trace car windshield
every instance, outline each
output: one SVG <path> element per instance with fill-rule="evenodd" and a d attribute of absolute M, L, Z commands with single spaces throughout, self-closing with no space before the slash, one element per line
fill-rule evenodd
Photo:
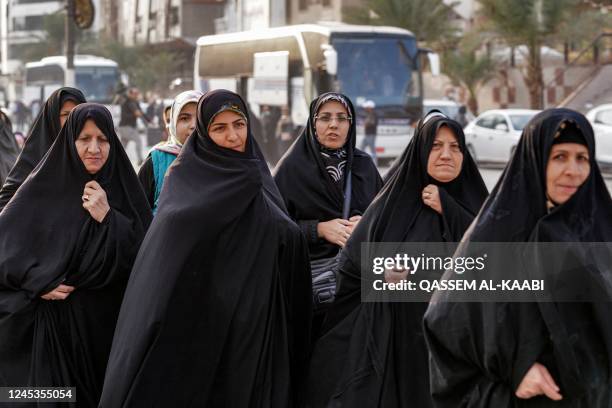
<path fill-rule="evenodd" d="M 525 126 L 529 121 L 535 114 L 522 114 L 518 115 L 509 115 L 512 125 L 515 130 L 519 130 L 521 131 L 523 130 Z"/>
<path fill-rule="evenodd" d="M 99 103 L 111 103 L 117 84 L 120 78 L 118 69 L 115 67 L 77 67 L 75 74 L 76 84 L 83 92 L 88 101 Z"/>
<path fill-rule="evenodd" d="M 338 80 L 339 90 L 349 96 L 358 106 L 367 100 L 373 101 L 377 107 L 392 106 L 404 106 L 412 100 L 419 101 L 418 71 L 415 65 L 417 49 L 415 39 L 398 37 L 348 37 L 338 36 L 333 39 L 333 45 L 338 54 Z"/>

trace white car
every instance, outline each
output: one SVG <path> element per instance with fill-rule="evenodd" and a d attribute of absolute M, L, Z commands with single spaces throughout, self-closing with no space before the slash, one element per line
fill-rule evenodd
<path fill-rule="evenodd" d="M 466 126 L 464 130 L 467 146 L 474 159 L 481 162 L 507 162 L 514 150 L 520 138 L 523 128 L 533 116 L 540 112 L 539 110 L 517 109 L 499 109 L 484 112 Z"/>
<path fill-rule="evenodd" d="M 596 157 L 597 161 L 606 166 L 612 166 L 612 104 L 604 104 L 592 109 L 585 115 L 591 123 L 593 127 L 595 135 L 596 151 Z"/>

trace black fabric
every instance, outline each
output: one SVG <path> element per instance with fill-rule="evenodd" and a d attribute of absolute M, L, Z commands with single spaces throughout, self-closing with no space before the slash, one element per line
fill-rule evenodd
<path fill-rule="evenodd" d="M 138 171 L 138 177 L 146 196 L 151 208 L 153 208 L 155 204 L 155 192 L 156 188 L 155 183 L 155 175 L 154 173 L 152 156 L 149 154 Z"/>
<path fill-rule="evenodd" d="M 343 195 L 343 185 L 335 182 L 327 171 L 325 162 L 320 151 L 320 146 L 316 138 L 314 117 L 321 100 L 328 100 L 332 93 L 322 95 L 311 103 L 309 120 L 301 135 L 281 159 L 275 170 L 274 179 L 285 201 L 290 216 L 297 221 L 318 221 L 323 222 L 342 217 Z M 350 216 L 362 215 L 382 185 L 382 181 L 374 163 L 369 155 L 355 148 L 356 138 L 355 111 L 348 98 L 343 97 L 348 105 L 349 115 L 353 118 L 345 146 L 347 155 L 344 171 L 352 170 L 352 195 Z M 338 253 L 339 247 L 319 238 L 316 242 L 309 242 L 310 259 L 330 258 Z"/>
<path fill-rule="evenodd" d="M 85 98 L 81 91 L 77 89 L 68 87 L 63 87 L 52 93 L 48 99 L 30 128 L 24 147 L 0 190 L 0 212 L 4 208 L 27 177 L 40 161 L 51 146 L 55 140 L 60 130 L 60 113 L 62 105 L 68 100 L 72 100 L 77 104 L 86 102 Z"/>
<path fill-rule="evenodd" d="M 104 106 L 93 104 L 82 104 L 73 110 L 52 147 L 0 215 L 0 337 L 0 386 L 76 386 L 79 407 L 96 407 L 101 391 L 104 373 L 121 300 L 137 250 L 152 216 L 132 166 L 114 131 L 111 114 Z M 76 150 L 75 141 L 84 123 L 91 118 L 110 141 L 109 158 L 101 171 L 92 176 L 86 170 Z M 85 184 L 95 179 L 105 191 L 111 208 L 102 223 L 97 223 L 82 206 L 82 196 Z M 56 288 L 61 283 L 76 287 L 75 291 L 65 300 L 42 300 L 40 296 Z"/>
<path fill-rule="evenodd" d="M 234 102 L 247 112 L 242 98 L 228 91 L 221 90 L 208 92 L 198 103 L 197 130 L 188 140 L 166 176 L 156 216 L 140 250 L 122 307 L 106 376 L 100 407 L 180 407 L 195 406 L 218 407 L 293 407 L 293 394 L 305 370 L 309 346 L 309 326 L 311 310 L 311 286 L 306 244 L 297 226 L 288 217 L 263 157 L 249 130 L 246 151 L 242 153 L 217 146 L 209 137 L 205 125 L 223 103 Z"/>
<path fill-rule="evenodd" d="M 394 173 L 365 213 L 341 254 L 336 300 L 326 318 L 321 336 L 314 349 L 305 397 L 308 407 L 351 407 L 356 406 L 379 407 L 430 407 L 427 351 L 421 325 L 426 303 L 360 303 L 361 283 L 361 244 L 365 242 L 455 242 L 459 240 L 478 211 L 487 194 L 486 188 L 477 168 L 466 147 L 463 131 L 456 122 L 440 116 L 427 122 L 418 124 L 415 135 L 401 157 Z M 439 183 L 427 174 L 427 163 L 434 139 L 441 126 L 448 126 L 457 137 L 464 158 L 460 176 L 448 183 Z M 442 216 L 422 202 L 422 191 L 430 183 L 438 186 L 443 209 Z"/>
<path fill-rule="evenodd" d="M 0 111 L 0 185 L 3 184 L 18 156 L 20 149 L 12 130 L 12 125 L 9 119 L 5 113 Z"/>
<path fill-rule="evenodd" d="M 437 407 L 606 407 L 612 405 L 612 327 L 610 323 L 612 312 L 611 303 L 454 303 L 452 297 L 437 293 L 425 316 L 425 331 L 431 354 L 431 380 L 433 396 Z M 526 126 L 512 158 L 480 213 L 465 236 L 457 254 L 461 256 L 475 242 L 612 242 L 612 201 L 596 162 L 593 130 L 584 116 L 568 109 L 551 109 L 536 115 Z M 564 122 L 572 122 L 580 130 L 589 150 L 591 170 L 589 177 L 567 202 L 548 211 L 546 203 L 546 168 L 556 132 Z M 522 401 L 513 395 L 527 371 L 536 362 L 540 362 L 549 369 L 563 396 L 563 402 L 553 402 L 544 396 Z M 586 259 L 582 253 L 571 251 L 559 255 L 561 261 L 574 257 L 582 267 L 580 281 L 596 281 L 601 289 L 610 291 L 609 265 L 602 265 L 599 258 Z"/>
<path fill-rule="evenodd" d="M 119 126 L 131 127 L 135 128 L 137 125 L 137 113 L 142 111 L 140 107 L 139 102 L 128 97 L 121 105 L 121 113 Z"/>

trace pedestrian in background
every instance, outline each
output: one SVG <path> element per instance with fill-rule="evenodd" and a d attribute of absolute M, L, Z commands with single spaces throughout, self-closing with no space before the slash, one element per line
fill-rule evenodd
<path fill-rule="evenodd" d="M 375 164 L 377 164 L 376 149 L 376 140 L 378 124 L 378 117 L 375 110 L 375 104 L 372 100 L 368 100 L 362 105 L 365 110 L 364 129 L 364 138 L 360 148 L 364 151 L 369 147 L 371 156 Z"/>
<path fill-rule="evenodd" d="M 15 162 L 20 151 L 20 147 L 12 130 L 12 125 L 10 120 L 4 111 L 0 110 L 0 185 L 3 184 L 5 179 L 8 175 Z"/>
<path fill-rule="evenodd" d="M 136 87 L 130 87 L 127 92 L 127 96 L 121 105 L 121 116 L 118 130 L 124 150 L 128 146 L 129 142 L 134 142 L 138 164 L 141 165 L 143 161 L 143 146 L 140 134 L 137 127 L 137 122 L 138 118 L 142 119 L 146 124 L 150 123 L 150 121 L 142 111 L 139 102 L 140 93 Z"/>
<path fill-rule="evenodd" d="M 187 139 L 194 131 L 196 127 L 197 111 L 197 102 L 203 94 L 199 91 L 192 90 L 183 92 L 176 97 L 170 109 L 169 140 L 158 144 L 154 146 L 149 155 L 141 167 L 138 174 L 139 178 L 154 214 L 157 210 L 157 204 L 162 188 L 164 179 L 168 169 L 180 152 Z"/>
<path fill-rule="evenodd" d="M 23 149 L 0 190 L 0 212 L 4 208 L 30 173 L 44 156 L 55 140 L 72 109 L 79 104 L 86 102 L 85 98 L 80 90 L 68 87 L 62 87 L 51 94 L 30 129 Z"/>
<path fill-rule="evenodd" d="M 97 407 L 117 317 L 134 258 L 151 219 L 151 213 L 133 168 L 115 133 L 111 114 L 104 106 L 95 104 L 80 104 L 71 113 L 52 147 L 32 175 L 20 187 L 11 203 L 0 214 L 0 247 L 2 251 L 0 258 L 0 376 L 0 387 L 77 387 L 76 407 Z"/>
<path fill-rule="evenodd" d="M 281 109 L 281 116 L 277 124 L 275 135 L 276 135 L 276 142 L 278 149 L 278 157 L 282 157 L 291 145 L 295 139 L 295 127 L 291 117 L 289 107 L 284 105 Z"/>
<path fill-rule="evenodd" d="M 536 293 L 541 302 L 456 302 L 452 292 L 435 293 L 425 316 L 425 332 L 430 352 L 432 394 L 436 407 L 456 407 L 459 400 L 472 407 L 612 407 L 612 376 L 610 366 L 612 359 L 612 318 L 610 256 L 609 244 L 612 240 L 612 200 L 597 164 L 593 128 L 582 114 L 566 109 L 549 109 L 534 116 L 525 127 L 520 140 L 503 174 L 469 230 L 462 239 L 460 250 L 453 256 L 460 257 L 482 249 L 481 242 L 529 243 L 537 249 L 536 243 L 568 242 L 566 251 L 537 260 L 547 270 L 536 270 L 526 257 L 519 262 L 489 258 L 485 272 L 493 270 L 495 276 L 503 276 L 499 269 L 518 277 L 546 278 L 544 293 Z M 591 245 L 608 243 L 607 256 L 598 255 Z"/>
<path fill-rule="evenodd" d="M 156 215 L 139 253 L 121 311 L 107 372 L 100 407 L 262 407 L 279 408 L 294 407 L 296 390 L 305 373 L 310 345 L 309 327 L 311 308 L 311 292 L 306 245 L 298 227 L 286 214 L 282 199 L 270 175 L 267 164 L 250 130 L 250 117 L 243 99 L 229 90 L 209 91 L 198 103 L 197 130 L 187 141 L 165 180 Z"/>

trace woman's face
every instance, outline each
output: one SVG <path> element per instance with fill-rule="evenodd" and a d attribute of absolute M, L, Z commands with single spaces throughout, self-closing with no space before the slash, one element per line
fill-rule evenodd
<path fill-rule="evenodd" d="M 463 155 L 461 151 L 459 143 L 455 135 L 450 128 L 446 126 L 442 126 L 438 131 L 435 137 L 429 156 L 427 166 L 427 171 L 430 176 L 439 182 L 446 183 L 451 181 L 458 177 L 462 169 Z"/>
<path fill-rule="evenodd" d="M 179 114 L 177 119 L 176 126 L 176 136 L 178 140 L 181 144 L 184 144 L 188 137 L 192 134 L 196 127 L 196 116 L 197 104 L 194 102 L 184 105 Z"/>
<path fill-rule="evenodd" d="M 63 103 L 61 108 L 60 111 L 60 127 L 61 129 L 64 125 L 70 112 L 78 105 L 73 100 L 68 100 Z"/>
<path fill-rule="evenodd" d="M 590 173 L 590 168 L 589 153 L 587 147 L 581 144 L 575 143 L 562 143 L 553 145 L 549 157 L 546 170 L 546 192 L 549 199 L 557 204 L 563 204 L 573 196 L 581 185 L 586 181 Z"/>
<path fill-rule="evenodd" d="M 110 144 L 107 138 L 97 126 L 93 120 L 88 119 L 85 123 L 75 142 L 76 148 L 79 156 L 89 174 L 96 174 L 104 165 L 108 159 L 110 148 Z"/>
<path fill-rule="evenodd" d="M 346 109 L 342 104 L 336 101 L 329 101 L 321 106 L 315 118 L 315 126 L 317 138 L 320 144 L 329 149 L 339 149 L 345 145 L 351 123 L 350 118 Z"/>
<path fill-rule="evenodd" d="M 248 131 L 246 119 L 234 112 L 230 111 L 224 111 L 216 116 L 208 129 L 209 136 L 217 145 L 240 152 L 244 152 L 246 148 L 246 143 Z"/>

